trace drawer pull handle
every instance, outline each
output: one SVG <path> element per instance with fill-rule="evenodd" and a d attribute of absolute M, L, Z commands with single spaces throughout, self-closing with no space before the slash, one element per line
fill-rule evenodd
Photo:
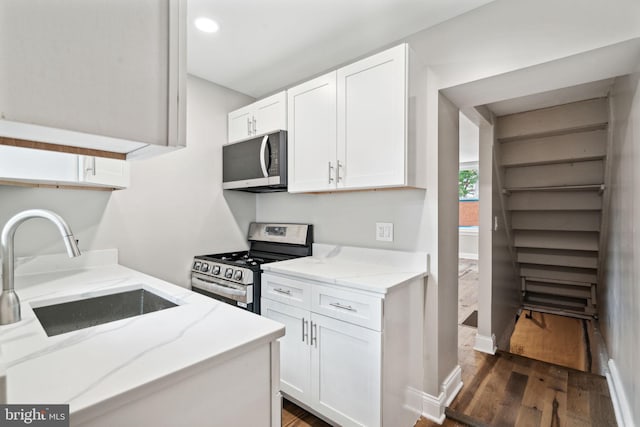
<path fill-rule="evenodd" d="M 350 311 L 357 312 L 357 310 L 351 306 L 349 305 L 345 305 L 335 302 L 337 303 L 332 303 L 328 304 L 330 305 L 337 308 Z"/>
<path fill-rule="evenodd" d="M 274 288 L 273 290 L 276 292 L 287 295 L 291 296 L 291 292 L 292 291 L 279 288 Z"/>

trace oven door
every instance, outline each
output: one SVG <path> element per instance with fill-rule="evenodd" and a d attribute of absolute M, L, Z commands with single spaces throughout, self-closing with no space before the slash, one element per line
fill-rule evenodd
<path fill-rule="evenodd" d="M 250 308 L 253 302 L 253 285 L 243 285 L 196 273 L 192 273 L 191 282 L 192 290 L 206 295 L 216 299 L 222 301 L 244 308 Z"/>
<path fill-rule="evenodd" d="M 286 158 L 287 154 L 286 131 L 280 131 L 243 141 L 230 144 L 223 146 L 223 189 L 235 189 L 286 188 L 287 180 L 287 165 Z"/>

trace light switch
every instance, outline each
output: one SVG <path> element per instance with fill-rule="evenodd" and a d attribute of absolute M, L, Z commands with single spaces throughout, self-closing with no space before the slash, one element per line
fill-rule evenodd
<path fill-rule="evenodd" d="M 393 223 L 376 223 L 376 240 L 381 241 L 393 242 Z"/>

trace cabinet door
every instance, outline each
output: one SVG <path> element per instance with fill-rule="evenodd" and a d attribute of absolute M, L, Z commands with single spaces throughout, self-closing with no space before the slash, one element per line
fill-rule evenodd
<path fill-rule="evenodd" d="M 253 105 L 251 105 L 234 111 L 228 114 L 228 142 L 230 143 L 245 139 L 252 135 L 253 117 L 252 113 L 253 111 Z"/>
<path fill-rule="evenodd" d="M 76 184 L 78 181 L 78 155 L 41 150 L 0 145 L 0 180 L 15 182 L 46 183 L 61 183 Z"/>
<path fill-rule="evenodd" d="M 403 44 L 337 70 L 338 123 L 337 121 L 338 159 L 340 163 L 338 188 L 359 188 L 405 185 L 405 167 L 406 137 L 405 133 L 407 89 L 406 83 L 407 65 L 407 45 Z"/>
<path fill-rule="evenodd" d="M 309 344 L 310 320 L 310 312 L 302 309 L 277 302 L 266 298 L 261 298 L 261 310 L 262 316 L 284 324 L 286 328 L 285 336 L 281 338 L 280 359 L 281 390 L 291 396 L 302 401 L 307 401 L 311 398 L 310 387 L 310 348 Z"/>
<path fill-rule="evenodd" d="M 0 2 L 0 41 L 0 56 L 3 60 L 0 69 L 0 109 L 5 120 L 118 138 L 165 146 L 184 145 L 185 55 L 186 45 L 184 11 L 186 2 L 171 0 L 142 0 L 133 2 L 102 0 L 88 2 L 60 0 L 23 0 Z M 80 147 L 102 149 L 95 140 L 86 138 Z M 117 153 L 119 146 L 114 142 L 108 142 Z M 65 140 L 55 143 L 64 145 Z"/>
<path fill-rule="evenodd" d="M 288 192 L 305 192 L 335 189 L 336 145 L 336 72 L 331 72 L 288 90 Z"/>
<path fill-rule="evenodd" d="M 113 159 L 90 156 L 81 156 L 79 164 L 79 171 L 80 181 L 91 184 L 96 184 L 116 188 L 126 188 L 129 184 L 129 165 L 126 161 Z"/>
<path fill-rule="evenodd" d="M 287 97 L 286 90 L 258 101 L 253 104 L 254 108 L 254 120 L 253 135 L 259 135 L 280 130 L 287 130 Z"/>
<path fill-rule="evenodd" d="M 344 426 L 366 426 L 371 427 L 380 426 L 381 421 L 381 333 L 324 316 L 312 313 L 311 368 L 312 389 L 314 393 L 314 407 L 321 413 Z"/>

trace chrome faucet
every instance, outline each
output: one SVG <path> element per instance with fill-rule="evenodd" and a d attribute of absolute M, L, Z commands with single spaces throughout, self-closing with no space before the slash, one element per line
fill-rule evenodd
<path fill-rule="evenodd" d="M 2 230 L 0 237 L 0 241 L 2 262 L 2 292 L 0 295 L 0 325 L 4 325 L 14 323 L 20 321 L 21 317 L 20 310 L 20 302 L 18 297 L 14 290 L 14 236 L 17 228 L 25 221 L 31 218 L 44 218 L 49 220 L 56 225 L 63 238 L 69 257 L 76 257 L 80 255 L 80 251 L 72 231 L 62 217 L 52 211 L 40 209 L 33 209 L 31 210 L 26 210 L 15 215 L 7 222 Z"/>

